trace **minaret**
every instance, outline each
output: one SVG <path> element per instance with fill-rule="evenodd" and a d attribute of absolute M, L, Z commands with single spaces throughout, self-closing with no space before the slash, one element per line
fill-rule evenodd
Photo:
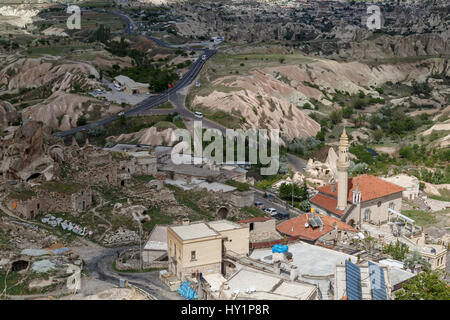
<path fill-rule="evenodd" d="M 346 132 L 345 127 L 340 138 L 338 154 L 337 169 L 338 190 L 337 205 L 337 210 L 343 210 L 347 207 L 348 187 L 348 169 L 350 165 L 348 154 L 348 150 L 349 146 L 348 139 Z"/>

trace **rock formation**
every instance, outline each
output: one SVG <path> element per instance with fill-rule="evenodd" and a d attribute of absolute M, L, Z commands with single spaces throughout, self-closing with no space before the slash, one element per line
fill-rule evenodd
<path fill-rule="evenodd" d="M 19 119 L 19 114 L 13 106 L 9 103 L 5 101 L 0 101 L 0 129 L 10 126 L 16 123 Z"/>

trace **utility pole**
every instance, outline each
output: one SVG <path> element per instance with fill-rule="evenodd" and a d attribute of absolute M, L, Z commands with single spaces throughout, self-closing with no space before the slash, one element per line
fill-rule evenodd
<path fill-rule="evenodd" d="M 292 197 L 291 202 L 292 207 L 294 207 L 294 181 L 292 180 L 291 184 L 292 186 L 291 199 Z"/>
<path fill-rule="evenodd" d="M 140 272 L 143 272 L 143 258 L 142 254 L 143 256 L 142 249 L 142 222 L 140 221 L 138 221 L 139 226 L 140 238 Z"/>
<path fill-rule="evenodd" d="M 140 265 L 140 272 L 144 271 L 143 270 L 143 263 L 142 244 L 142 221 L 143 223 L 142 218 L 139 217 L 133 213 L 133 219 L 138 223 L 139 229 L 139 247 Z"/>

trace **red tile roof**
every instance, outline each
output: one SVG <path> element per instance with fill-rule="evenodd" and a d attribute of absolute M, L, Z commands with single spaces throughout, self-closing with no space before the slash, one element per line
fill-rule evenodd
<path fill-rule="evenodd" d="M 318 193 L 317 195 L 310 199 L 310 202 L 328 211 L 336 214 L 340 216 L 344 213 L 344 210 L 340 210 L 336 209 L 337 205 L 337 199 L 330 196 L 324 194 Z"/>
<path fill-rule="evenodd" d="M 235 222 L 242 224 L 258 222 L 264 222 L 272 219 L 269 217 L 253 217 L 255 218 L 246 219 L 238 221 Z"/>
<path fill-rule="evenodd" d="M 336 223 L 339 230 L 353 232 L 357 233 L 358 231 L 349 225 L 333 217 L 319 214 L 316 213 L 315 216 L 321 218 L 323 225 L 322 231 L 320 231 L 320 227 L 312 228 L 311 226 L 305 227 L 305 224 L 311 216 L 311 214 L 304 214 L 281 223 L 276 228 L 280 233 L 300 238 L 305 240 L 314 241 L 318 239 L 322 236 L 328 233 L 334 229 L 334 224 Z"/>
<path fill-rule="evenodd" d="M 365 174 L 352 178 L 348 179 L 348 196 L 347 198 L 350 203 L 353 199 L 353 192 L 358 185 L 358 190 L 361 191 L 361 202 L 372 200 L 392 194 L 398 193 L 404 191 L 405 189 L 395 184 L 386 181 L 379 178 L 375 176 Z M 331 184 L 325 186 L 317 188 L 318 191 L 325 194 L 330 195 L 337 198 L 338 183 L 333 193 L 331 190 Z"/>

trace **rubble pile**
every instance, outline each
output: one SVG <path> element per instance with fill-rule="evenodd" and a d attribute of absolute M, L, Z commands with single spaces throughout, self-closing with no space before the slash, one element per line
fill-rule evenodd
<path fill-rule="evenodd" d="M 113 232 L 108 232 L 105 236 L 102 242 L 106 245 L 113 245 L 127 243 L 132 243 L 139 242 L 139 235 L 134 231 L 128 230 L 123 228 L 119 228 L 117 231 Z"/>
<path fill-rule="evenodd" d="M 47 214 L 41 220 L 42 223 L 44 223 L 48 224 L 53 227 L 60 227 L 64 230 L 70 231 L 78 235 L 83 237 L 87 235 L 92 236 L 93 232 L 88 230 L 87 227 L 83 227 L 73 223 L 67 220 L 63 220 L 62 218 L 57 218 L 51 214 Z"/>

